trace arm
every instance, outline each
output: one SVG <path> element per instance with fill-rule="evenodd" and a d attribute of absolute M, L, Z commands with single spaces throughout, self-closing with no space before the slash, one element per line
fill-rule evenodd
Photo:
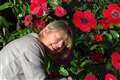
<path fill-rule="evenodd" d="M 25 75 L 26 80 L 44 80 L 46 76 L 45 77 L 45 72 L 42 65 L 42 59 L 38 56 L 36 55 L 38 50 L 35 49 L 35 50 L 30 49 L 28 50 L 29 49 L 25 50 L 23 55 L 21 55 L 20 60 L 24 75 Z"/>

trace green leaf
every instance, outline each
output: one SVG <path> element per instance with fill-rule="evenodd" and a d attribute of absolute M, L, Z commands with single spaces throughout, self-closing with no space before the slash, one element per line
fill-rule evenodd
<path fill-rule="evenodd" d="M 66 69 L 62 66 L 60 66 L 60 68 L 59 73 L 64 76 L 68 76 L 69 74 L 67 70 L 68 69 Z"/>
<path fill-rule="evenodd" d="M 117 37 L 118 39 L 119 35 L 117 32 L 118 31 L 110 30 L 110 32 L 115 40 Z"/>
<path fill-rule="evenodd" d="M 8 27 L 12 25 L 13 24 L 9 22 L 2 16 L 0 16 L 0 27 Z"/>
<path fill-rule="evenodd" d="M 106 40 L 107 39 L 111 41 L 112 39 L 112 35 L 106 32 L 105 32 L 102 34 L 106 36 Z"/>
<path fill-rule="evenodd" d="M 54 1 L 48 0 L 48 3 L 53 10 L 57 7 L 56 6 L 60 5 L 62 2 L 61 0 L 52 0 Z"/>
<path fill-rule="evenodd" d="M 91 63 L 91 61 L 90 60 L 87 60 L 83 61 L 80 65 L 80 67 L 84 67 L 85 66 L 89 63 Z"/>
<path fill-rule="evenodd" d="M 78 71 L 78 68 L 76 67 L 71 67 L 70 70 L 73 74 L 77 75 L 78 73 L 77 69 Z"/>
<path fill-rule="evenodd" d="M 97 44 L 93 44 L 95 45 L 91 46 L 90 50 L 94 50 L 99 46 Z"/>
<path fill-rule="evenodd" d="M 0 11 L 10 7 L 13 5 L 9 2 L 7 2 L 1 5 L 0 6 Z"/>
<path fill-rule="evenodd" d="M 30 8 L 28 3 L 25 4 L 26 8 L 26 11 L 29 15 L 30 13 Z"/>
<path fill-rule="evenodd" d="M 106 62 L 106 67 L 109 71 L 111 69 L 112 65 L 109 61 L 107 64 Z"/>

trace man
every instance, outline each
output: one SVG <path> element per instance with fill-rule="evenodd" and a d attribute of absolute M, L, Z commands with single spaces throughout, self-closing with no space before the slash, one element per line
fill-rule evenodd
<path fill-rule="evenodd" d="M 45 29 L 38 34 L 40 35 L 34 34 L 36 33 L 31 33 L 21 38 L 15 40 L 11 42 L 3 48 L 0 52 L 0 80 L 45 80 L 46 76 L 46 75 L 45 71 L 43 67 L 44 67 L 44 62 L 46 61 L 46 57 L 47 55 L 51 55 L 55 60 L 58 56 L 63 55 L 61 52 L 65 49 L 63 48 L 71 48 L 72 44 L 72 36 L 71 31 L 68 24 L 65 21 L 61 20 L 57 20 L 59 21 L 54 21 L 48 24 Z"/>

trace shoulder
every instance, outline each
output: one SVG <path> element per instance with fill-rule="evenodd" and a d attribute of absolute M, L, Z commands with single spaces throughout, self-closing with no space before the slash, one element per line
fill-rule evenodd
<path fill-rule="evenodd" d="M 5 49 L 5 50 L 8 49 L 17 49 L 22 50 L 23 49 L 24 50 L 28 48 L 32 48 L 30 47 L 34 48 L 38 48 L 39 45 L 37 39 L 37 34 L 34 33 L 30 33 L 20 38 L 14 40 L 7 44 L 2 50 Z"/>

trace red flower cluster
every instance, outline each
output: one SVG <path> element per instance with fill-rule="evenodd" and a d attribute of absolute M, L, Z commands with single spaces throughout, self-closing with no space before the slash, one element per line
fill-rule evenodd
<path fill-rule="evenodd" d="M 98 42 L 102 42 L 104 40 L 104 36 L 103 35 L 98 33 L 99 34 L 95 34 L 95 41 Z"/>
<path fill-rule="evenodd" d="M 102 18 L 104 19 L 100 20 L 100 24 L 101 24 L 104 30 L 106 30 L 110 28 L 111 23 L 109 19 L 107 18 Z"/>
<path fill-rule="evenodd" d="M 30 9 L 31 13 L 37 15 L 38 17 L 42 17 L 44 15 L 48 12 L 47 4 L 46 0 L 32 0 L 30 7 Z"/>
<path fill-rule="evenodd" d="M 112 64 L 115 69 L 119 71 L 120 71 L 120 54 L 117 52 L 113 52 L 112 55 Z"/>
<path fill-rule="evenodd" d="M 24 25 L 27 26 L 29 25 L 32 20 L 32 16 L 28 15 L 26 17 L 25 15 L 24 21 Z"/>
<path fill-rule="evenodd" d="M 117 80 L 117 78 L 113 75 L 109 73 L 108 72 L 105 76 L 105 80 Z"/>
<path fill-rule="evenodd" d="M 65 16 L 67 13 L 67 12 L 63 7 L 59 6 L 58 5 L 55 9 L 55 15 L 59 17 Z"/>
<path fill-rule="evenodd" d="M 92 28 L 96 28 L 96 21 L 94 17 L 94 14 L 89 11 L 82 12 L 80 11 L 76 11 L 73 16 L 73 21 L 74 25 L 82 31 L 85 32 L 89 32 Z"/>
<path fill-rule="evenodd" d="M 96 76 L 92 74 L 87 74 L 84 79 L 85 80 L 97 80 Z"/>
<path fill-rule="evenodd" d="M 98 64 L 103 63 L 105 59 L 103 54 L 102 53 L 94 52 L 93 52 L 90 57 L 93 62 L 93 63 Z"/>
<path fill-rule="evenodd" d="M 34 28 L 38 30 L 41 30 L 45 28 L 46 26 L 46 22 L 44 21 L 35 20 L 34 23 Z"/>
<path fill-rule="evenodd" d="M 116 4 L 112 3 L 108 5 L 107 9 L 104 10 L 103 15 L 105 18 L 109 19 L 112 24 L 119 24 L 120 22 L 120 7 Z"/>

